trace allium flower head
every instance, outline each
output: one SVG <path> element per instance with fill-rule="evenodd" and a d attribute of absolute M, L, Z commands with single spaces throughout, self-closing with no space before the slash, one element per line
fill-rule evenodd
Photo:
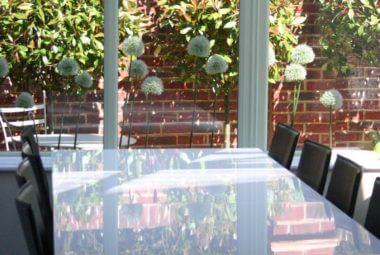
<path fill-rule="evenodd" d="M 343 103 L 343 99 L 341 94 L 338 90 L 334 89 L 330 89 L 330 90 L 325 91 L 320 98 L 320 102 L 326 107 L 330 108 L 337 109 L 341 108 Z"/>
<path fill-rule="evenodd" d="M 77 75 L 75 78 L 75 83 L 84 88 L 90 88 L 93 84 L 93 80 L 91 76 L 88 72 L 82 72 L 82 73 Z"/>
<path fill-rule="evenodd" d="M 146 95 L 151 94 L 156 95 L 160 95 L 162 94 L 164 89 L 162 80 L 160 78 L 153 76 L 147 78 L 142 82 L 142 86 L 141 88 L 142 92 L 146 94 Z"/>
<path fill-rule="evenodd" d="M 221 55 L 215 54 L 208 59 L 208 60 L 205 67 L 206 71 L 206 73 L 211 75 L 216 74 L 223 73 L 227 71 L 228 67 L 228 65 L 226 61 Z"/>
<path fill-rule="evenodd" d="M 7 76 L 9 72 L 9 69 L 8 64 L 5 58 L 0 57 L 0 78 L 3 78 Z"/>
<path fill-rule="evenodd" d="M 276 63 L 276 60 L 275 53 L 272 47 L 269 47 L 268 50 L 268 66 L 271 66 Z"/>
<path fill-rule="evenodd" d="M 131 64 L 130 71 L 130 77 L 136 79 L 142 79 L 146 77 L 148 73 L 148 68 L 145 62 L 141 60 L 133 60 Z"/>
<path fill-rule="evenodd" d="M 124 40 L 121 46 L 123 53 L 129 56 L 140 57 L 144 52 L 144 44 L 142 40 L 137 36 L 130 36 Z"/>
<path fill-rule="evenodd" d="M 75 59 L 69 58 L 63 58 L 59 63 L 57 67 L 58 69 L 59 74 L 63 76 L 74 76 L 78 74 L 80 67 L 79 69 L 79 65 Z"/>
<path fill-rule="evenodd" d="M 16 102 L 16 107 L 26 108 L 30 108 L 34 106 L 34 103 L 33 98 L 31 94 L 27 92 L 23 92 L 17 97 Z"/>
<path fill-rule="evenodd" d="M 286 65 L 285 74 L 285 80 L 288 82 L 293 82 L 302 81 L 306 79 L 306 75 L 307 73 L 305 67 L 301 65 L 297 64 L 291 64 L 287 66 Z"/>
<path fill-rule="evenodd" d="M 208 57 L 210 54 L 210 43 L 208 39 L 204 36 L 197 36 L 193 38 L 192 38 L 189 43 L 187 47 L 188 54 L 198 57 Z"/>
<path fill-rule="evenodd" d="M 313 62 L 315 58 L 315 54 L 312 48 L 309 46 L 305 44 L 299 44 L 301 45 L 296 46 L 292 54 L 291 59 L 293 63 L 299 64 L 304 65 L 302 64 L 307 64 Z"/>

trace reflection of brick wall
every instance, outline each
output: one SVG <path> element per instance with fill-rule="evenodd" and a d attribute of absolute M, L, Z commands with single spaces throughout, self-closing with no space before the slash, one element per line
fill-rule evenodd
<path fill-rule="evenodd" d="M 343 108 L 335 114 L 333 123 L 335 139 L 335 146 L 348 146 L 369 147 L 369 137 L 363 131 L 371 127 L 379 130 L 380 124 L 380 67 L 357 66 L 353 71 L 352 76 L 344 78 L 322 69 L 325 59 L 320 56 L 319 34 L 319 29 L 316 23 L 319 9 L 317 4 L 310 0 L 304 2 L 303 11 L 308 17 L 304 28 L 300 36 L 300 41 L 313 46 L 317 54 L 317 60 L 308 66 L 308 80 L 303 83 L 298 113 L 295 127 L 302 131 L 302 141 L 306 138 L 308 138 L 328 145 L 328 125 L 329 115 L 327 109 L 322 106 L 319 102 L 319 98 L 322 92 L 331 88 L 336 88 L 341 92 L 344 98 Z M 270 119 L 271 117 L 272 130 L 276 122 L 290 122 L 291 100 L 292 85 L 284 84 L 271 87 L 271 93 L 272 101 L 270 105 L 271 109 Z"/>

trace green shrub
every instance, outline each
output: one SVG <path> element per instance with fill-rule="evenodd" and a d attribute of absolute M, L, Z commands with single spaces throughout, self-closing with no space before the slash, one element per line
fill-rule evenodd
<path fill-rule="evenodd" d="M 193 72 L 189 72 L 189 66 L 193 65 L 192 57 L 186 55 L 186 46 L 190 39 L 195 36 L 201 34 L 205 35 L 211 42 L 213 53 L 221 54 L 228 60 L 230 68 L 226 76 L 226 81 L 227 87 L 237 85 L 238 71 L 239 15 L 239 0 L 200 1 L 186 0 L 159 0 L 158 5 L 161 11 L 158 16 L 157 24 L 160 28 L 159 33 L 168 33 L 168 37 L 161 37 L 162 39 L 156 43 L 156 53 L 161 53 L 165 57 L 176 63 L 176 71 L 187 81 L 192 79 Z M 289 62 L 292 49 L 298 42 L 297 32 L 306 18 L 296 13 L 296 6 L 300 2 L 295 0 L 270 0 L 270 6 L 271 13 L 270 18 L 270 43 L 276 52 L 277 63 L 270 69 L 270 82 L 274 83 L 280 80 L 284 70 L 285 65 Z M 207 75 L 203 72 L 202 80 L 207 81 Z"/>
<path fill-rule="evenodd" d="M 378 66 L 380 57 L 379 39 L 380 29 L 380 9 L 376 0 L 342 0 L 336 1 L 324 0 L 320 0 L 321 8 L 321 14 L 319 19 L 319 23 L 321 27 L 321 43 L 323 47 L 322 54 L 327 57 L 327 68 L 346 74 L 349 74 L 353 62 L 363 62 L 370 65 Z"/>
<path fill-rule="evenodd" d="M 56 70 L 57 63 L 64 57 L 72 57 L 78 61 L 82 69 L 89 72 L 97 79 L 102 73 L 104 52 L 103 43 L 104 37 L 103 28 L 104 24 L 103 7 L 103 1 L 93 0 L 52 0 L 48 1 L 36 0 L 0 0 L 0 56 L 6 57 L 11 66 L 10 77 L 16 88 L 27 87 L 37 84 L 41 88 L 51 91 L 58 91 L 62 90 L 61 79 Z M 120 41 L 128 34 L 140 34 L 144 32 L 148 23 L 148 18 L 143 9 L 138 6 L 136 1 L 121 1 L 119 19 Z"/>

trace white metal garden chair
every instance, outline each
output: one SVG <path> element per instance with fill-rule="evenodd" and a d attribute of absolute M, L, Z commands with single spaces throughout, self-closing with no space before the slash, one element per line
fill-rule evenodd
<path fill-rule="evenodd" d="M 0 107 L 0 123 L 2 130 L 4 138 L 6 149 L 7 151 L 11 150 L 9 144 L 12 144 L 14 149 L 16 150 L 15 142 L 20 140 L 20 136 L 14 136 L 12 131 L 18 130 L 21 131 L 23 127 L 28 126 L 34 126 L 40 130 L 42 129 L 46 135 L 47 131 L 46 124 L 47 126 L 46 100 L 46 93 L 47 92 L 43 91 L 43 100 L 42 104 L 37 104 L 30 108 L 14 107 Z M 36 114 L 36 112 L 41 113 L 43 114 Z"/>

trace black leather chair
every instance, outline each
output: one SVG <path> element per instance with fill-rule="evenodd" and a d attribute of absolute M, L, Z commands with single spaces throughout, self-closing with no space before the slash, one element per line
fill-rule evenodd
<path fill-rule="evenodd" d="M 300 179 L 311 187 L 316 191 L 321 194 L 323 194 L 324 189 L 327 175 L 329 167 L 331 155 L 331 149 L 328 147 L 312 141 L 310 140 L 306 140 L 303 147 L 301 156 L 298 168 L 296 174 Z"/>
<path fill-rule="evenodd" d="M 297 144 L 299 136 L 299 131 L 294 128 L 289 126 L 282 123 L 278 123 L 269 149 L 268 155 L 271 157 L 283 166 L 288 169 L 290 169 L 291 164 L 293 157 Z"/>
<path fill-rule="evenodd" d="M 326 196 L 327 199 L 334 204 L 340 209 L 351 217 L 352 217 L 354 212 L 357 195 L 360 184 L 362 173 L 362 167 L 350 160 L 342 156 L 338 155 L 332 172 L 331 179 Z"/>
<path fill-rule="evenodd" d="M 39 155 L 39 148 L 34 136 L 34 127 L 28 126 L 26 127 L 24 127 L 21 134 L 22 148 L 22 158 L 25 158 L 27 154 L 28 155 Z"/>
<path fill-rule="evenodd" d="M 380 219 L 377 217 L 380 217 L 380 177 L 377 177 L 375 181 L 371 199 L 369 205 L 367 214 L 365 222 L 365 228 L 369 230 L 375 236 L 380 239 Z"/>
<path fill-rule="evenodd" d="M 40 156 L 32 155 L 28 155 L 19 165 L 16 171 L 16 180 L 20 188 L 23 185 L 29 180 L 36 189 L 38 193 L 36 194 L 41 198 L 39 198 L 43 204 L 46 204 L 48 208 L 50 208 L 49 213 L 52 214 L 51 205 L 50 200 L 51 200 L 49 188 L 47 178 Z"/>
<path fill-rule="evenodd" d="M 24 185 L 23 185 L 19 191 L 15 200 L 16 207 L 22 227 L 29 252 L 30 255 L 49 255 L 53 254 L 52 237 L 44 224 L 42 212 L 40 210 L 39 202 L 35 192 L 35 190 L 31 182 L 28 182 Z"/>

